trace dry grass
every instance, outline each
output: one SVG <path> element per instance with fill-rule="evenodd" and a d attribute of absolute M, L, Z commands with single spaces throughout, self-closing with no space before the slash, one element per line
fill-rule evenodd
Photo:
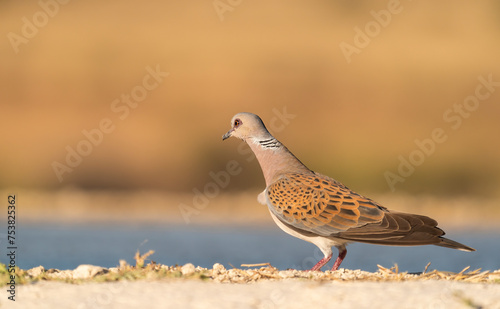
<path fill-rule="evenodd" d="M 152 261 L 145 265 L 145 260 L 155 252 L 150 251 L 142 255 L 138 250 L 135 256 L 136 266 L 131 266 L 125 260 L 120 260 L 120 265 L 109 269 L 88 265 L 89 270 L 83 278 L 76 270 L 65 270 L 51 269 L 47 270 L 42 266 L 27 270 L 22 270 L 16 267 L 16 284 L 24 284 L 39 281 L 55 280 L 69 283 L 100 282 L 110 282 L 124 280 L 154 280 L 177 279 L 205 280 L 222 283 L 248 283 L 266 280 L 284 280 L 288 279 L 320 281 L 363 281 L 386 282 L 413 281 L 439 280 L 475 283 L 500 283 L 500 270 L 493 271 L 469 270 L 470 266 L 457 273 L 434 270 L 428 271 L 430 264 L 429 262 L 421 273 L 400 272 L 397 264 L 389 268 L 378 265 L 379 270 L 375 273 L 359 270 L 340 269 L 336 271 L 320 271 L 278 270 L 269 263 L 253 264 L 242 264 L 240 269 L 236 268 L 228 269 L 216 262 L 212 269 L 197 267 L 190 263 L 181 266 L 177 265 L 172 266 L 162 265 Z M 0 283 L 6 284 L 9 276 L 6 265 L 0 263 Z"/>
<path fill-rule="evenodd" d="M 469 270 L 469 266 L 458 273 L 440 271 L 436 270 L 428 271 L 430 264 L 429 262 L 421 273 L 400 272 L 397 264 L 389 268 L 378 265 L 379 270 L 374 273 L 360 270 L 351 270 L 342 268 L 336 271 L 320 271 L 278 270 L 269 263 L 253 264 L 241 264 L 242 269 L 237 268 L 227 269 L 219 263 L 214 264 L 212 269 L 197 267 L 190 263 L 182 266 L 178 265 L 170 266 L 159 264 L 153 261 L 147 264 L 144 262 L 155 252 L 151 250 L 143 255 L 138 250 L 133 258 L 137 261 L 135 266 L 130 265 L 124 260 L 120 260 L 120 265 L 109 269 L 90 265 L 82 265 L 73 270 L 45 269 L 42 265 L 26 271 L 15 267 L 16 284 L 25 284 L 40 281 L 60 281 L 75 284 L 90 282 L 111 282 L 123 280 L 160 280 L 179 279 L 204 280 L 222 283 L 248 283 L 266 280 L 293 280 L 330 281 L 362 281 L 385 282 L 415 281 L 438 280 L 474 283 L 489 283 L 496 284 L 500 283 L 500 270 L 493 271 Z M 0 264 L 0 286 L 7 285 L 11 274 L 5 264 Z M 84 272 L 78 270 L 85 267 Z"/>
<path fill-rule="evenodd" d="M 483 272 L 479 269 L 471 271 L 466 267 L 460 273 L 444 272 L 437 270 L 427 271 L 428 265 L 422 273 L 414 273 L 400 272 L 397 265 L 389 269 L 379 265 L 379 270 L 373 273 L 359 270 L 340 269 L 336 271 L 315 272 L 292 270 L 279 270 L 269 264 L 265 267 L 247 269 L 247 268 L 240 269 L 236 268 L 226 270 L 222 265 L 216 263 L 212 269 L 195 267 L 191 264 L 170 266 L 157 264 L 152 262 L 142 267 L 134 266 L 123 263 L 118 267 L 103 270 L 88 278 L 73 278 L 71 272 L 52 269 L 47 270 L 39 267 L 32 270 L 23 270 L 17 269 L 18 276 L 15 282 L 22 284 L 39 281 L 55 280 L 69 283 L 100 282 L 108 282 L 124 280 L 165 280 L 176 279 L 205 280 L 223 283 L 248 283 L 266 280 L 300 280 L 323 281 L 341 281 L 345 282 L 354 281 L 389 282 L 439 280 L 475 283 L 483 283 L 500 284 L 500 270 Z M 0 276 L 5 277 L 5 264 L 0 266 Z M 2 279 L 0 282 L 8 282 Z"/>
<path fill-rule="evenodd" d="M 225 270 L 218 265 L 214 265 L 214 269 L 208 270 L 213 280 L 219 282 L 232 282 L 243 283 L 264 280 L 277 280 L 298 278 L 317 281 L 406 281 L 438 280 L 457 281 L 480 283 L 500 283 L 500 270 L 491 272 L 489 271 L 480 272 L 480 269 L 472 271 L 468 271 L 469 267 L 467 267 L 459 273 L 443 272 L 436 270 L 427 272 L 427 268 L 430 264 L 430 262 L 422 273 L 412 274 L 405 272 L 399 272 L 397 265 L 389 269 L 378 265 L 379 271 L 374 273 L 358 270 L 339 269 L 338 271 L 333 271 L 315 272 L 291 270 L 280 271 L 270 265 L 257 269 L 235 269 Z"/>

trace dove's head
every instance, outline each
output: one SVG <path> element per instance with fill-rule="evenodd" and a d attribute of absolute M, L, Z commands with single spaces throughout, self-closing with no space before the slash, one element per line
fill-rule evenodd
<path fill-rule="evenodd" d="M 223 135 L 222 139 L 224 140 L 232 136 L 239 138 L 246 141 L 249 139 L 259 140 L 263 140 L 272 137 L 266 128 L 263 122 L 260 117 L 254 114 L 250 113 L 239 113 L 232 117 L 231 124 L 231 129 L 227 133 Z"/>

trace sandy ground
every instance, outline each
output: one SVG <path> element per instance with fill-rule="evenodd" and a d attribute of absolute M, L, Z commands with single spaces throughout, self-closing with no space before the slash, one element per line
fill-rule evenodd
<path fill-rule="evenodd" d="M 2 298 L 0 303 L 2 308 L 126 308 L 279 308 L 394 308 L 500 308 L 500 284 L 469 283 L 431 280 L 419 282 L 319 282 L 290 280 L 276 281 L 263 281 L 247 284 L 230 284 L 189 280 L 165 280 L 161 281 L 124 281 L 109 283 L 88 283 L 79 285 L 56 282 L 41 282 L 29 285 L 19 286 L 17 292 L 17 299 L 15 303 Z"/>

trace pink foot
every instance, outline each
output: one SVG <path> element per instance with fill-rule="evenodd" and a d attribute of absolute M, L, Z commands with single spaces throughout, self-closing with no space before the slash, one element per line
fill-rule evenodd
<path fill-rule="evenodd" d="M 309 271 L 319 271 L 323 266 L 329 262 L 332 257 L 333 253 L 332 253 L 328 256 L 326 256 L 320 260 L 317 264 L 312 267 Z"/>
<path fill-rule="evenodd" d="M 339 254 L 331 270 L 331 271 L 335 271 L 338 270 L 339 267 L 346 255 L 347 251 L 345 247 L 341 248 L 339 248 Z"/>

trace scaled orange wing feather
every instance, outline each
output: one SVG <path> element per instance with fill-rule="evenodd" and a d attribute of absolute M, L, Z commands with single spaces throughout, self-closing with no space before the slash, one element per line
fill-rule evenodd
<path fill-rule="evenodd" d="M 323 236 L 328 236 L 354 228 L 382 221 L 386 209 L 377 203 L 354 192 L 335 180 L 326 176 L 317 173 L 309 175 L 294 173 L 284 175 L 268 187 L 266 193 L 270 210 L 281 220 L 297 228 L 316 233 Z"/>

